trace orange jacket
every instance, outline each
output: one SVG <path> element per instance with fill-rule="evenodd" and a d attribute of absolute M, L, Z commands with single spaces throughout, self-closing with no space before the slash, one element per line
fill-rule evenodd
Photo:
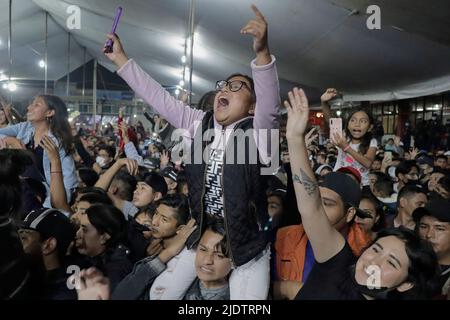
<path fill-rule="evenodd" d="M 308 238 L 304 230 L 303 225 L 293 225 L 278 229 L 275 243 L 276 259 L 276 271 L 279 280 L 289 280 L 301 282 L 303 275 L 303 271 L 305 260 L 306 249 Z M 348 234 L 347 240 L 355 256 L 359 257 L 372 241 L 369 235 L 362 230 L 358 225 L 353 223 L 350 227 Z"/>

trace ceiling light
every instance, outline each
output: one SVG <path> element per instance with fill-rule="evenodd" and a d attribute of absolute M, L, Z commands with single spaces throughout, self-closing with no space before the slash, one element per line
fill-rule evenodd
<path fill-rule="evenodd" d="M 16 91 L 17 89 L 17 85 L 13 82 L 9 82 L 8 85 L 8 90 L 12 92 Z"/>

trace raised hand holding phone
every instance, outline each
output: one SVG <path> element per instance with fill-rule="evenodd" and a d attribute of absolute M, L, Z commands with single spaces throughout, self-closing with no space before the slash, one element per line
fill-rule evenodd
<path fill-rule="evenodd" d="M 385 154 L 386 162 L 391 163 L 392 163 L 392 152 L 388 151 L 386 151 Z"/>
<path fill-rule="evenodd" d="M 109 60 L 113 62 L 118 68 L 122 67 L 128 60 L 128 58 L 125 53 L 119 38 L 115 33 L 107 34 L 107 36 L 108 40 L 103 49 L 103 52 Z M 118 23 L 118 17 L 121 17 L 117 15 L 116 14 L 117 21 Z M 114 25 L 113 23 L 113 28 L 115 31 Z"/>
<path fill-rule="evenodd" d="M 117 9 L 115 18 L 112 26 L 111 33 L 111 34 L 115 34 L 116 32 L 117 26 L 121 16 L 122 12 L 122 7 L 118 7 Z M 113 39 L 108 39 L 105 45 L 105 49 L 104 52 L 107 53 L 112 53 L 113 51 Z"/>
<path fill-rule="evenodd" d="M 330 137 L 334 137 L 336 135 L 334 134 L 342 135 L 342 119 L 340 118 L 330 118 Z"/>
<path fill-rule="evenodd" d="M 349 145 L 342 129 L 342 119 L 340 118 L 330 118 L 330 138 L 333 144 L 341 149 L 345 152 L 349 149 Z"/>

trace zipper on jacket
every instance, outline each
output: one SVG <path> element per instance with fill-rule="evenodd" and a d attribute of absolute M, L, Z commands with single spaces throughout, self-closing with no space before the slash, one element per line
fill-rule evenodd
<path fill-rule="evenodd" d="M 202 183 L 202 193 L 200 201 L 201 208 L 200 209 L 200 230 L 199 237 L 193 243 L 197 243 L 200 239 L 202 235 L 202 229 L 204 210 L 204 203 L 203 201 L 205 193 L 205 189 L 206 176 L 208 164 L 205 163 L 204 172 Z M 212 115 L 208 122 L 207 128 L 209 128 L 211 123 L 211 120 L 214 115 Z M 202 144 L 202 163 L 203 161 L 203 154 L 204 150 Z M 203 136 L 203 128 L 199 128 L 202 130 L 202 138 Z M 202 143 L 203 145 L 203 140 Z"/>
<path fill-rule="evenodd" d="M 204 210 L 204 203 L 203 201 L 205 193 L 205 184 L 207 169 L 207 165 L 205 165 L 205 168 L 203 178 L 203 188 L 201 197 L 200 202 L 201 207 L 200 210 L 200 231 L 199 236 L 194 243 L 197 243 L 200 239 L 202 235 L 202 229 Z"/>
<path fill-rule="evenodd" d="M 223 153 L 224 151 L 223 158 L 222 172 L 221 179 L 222 191 L 223 209 L 224 219 L 227 238 L 227 242 L 230 253 L 229 255 L 231 260 L 232 266 L 236 266 L 234 261 L 230 240 L 230 235 L 229 230 L 226 213 L 225 200 L 225 190 L 223 181 L 225 164 L 226 164 L 226 148 L 224 145 Z M 222 129 L 222 138 L 224 138 L 225 129 Z M 225 146 L 225 138 L 223 142 Z"/>

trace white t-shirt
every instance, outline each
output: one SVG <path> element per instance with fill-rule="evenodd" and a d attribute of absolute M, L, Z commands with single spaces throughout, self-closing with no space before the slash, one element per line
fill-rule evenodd
<path fill-rule="evenodd" d="M 149 296 L 150 300 L 182 300 L 185 294 L 197 276 L 195 266 L 195 261 L 196 253 L 194 249 L 190 250 L 184 247 L 182 251 L 176 256 L 169 260 L 166 264 L 167 268 L 155 279 L 149 291 Z"/>
<path fill-rule="evenodd" d="M 356 169 L 360 172 L 362 179 L 361 184 L 364 186 L 369 185 L 369 169 L 366 168 L 356 160 L 349 154 L 338 148 L 338 155 L 334 170 L 335 171 L 342 167 L 352 167 Z M 356 144 L 350 143 L 349 147 L 358 152 L 360 143 Z M 369 147 L 375 147 L 376 148 L 378 144 L 376 139 L 372 139 L 370 143 Z"/>

